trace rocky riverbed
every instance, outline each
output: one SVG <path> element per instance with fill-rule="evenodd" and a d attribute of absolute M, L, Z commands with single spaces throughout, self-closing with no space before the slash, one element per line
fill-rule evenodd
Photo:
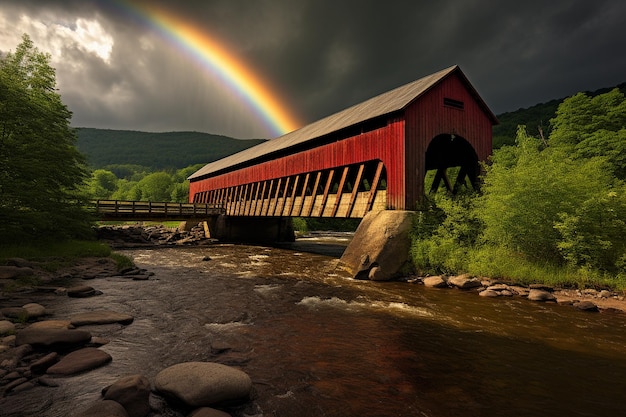
<path fill-rule="evenodd" d="M 110 258 L 85 258 L 70 266 L 49 273 L 44 264 L 13 258 L 0 268 L 1 287 L 0 303 L 0 415 L 14 416 L 37 415 L 37 405 L 25 401 L 34 389 L 55 387 L 63 383 L 63 378 L 106 366 L 113 359 L 99 347 L 107 345 L 107 326 L 132 326 L 136 318 L 122 311 L 106 310 L 75 311 L 69 316 L 58 316 L 46 306 L 52 299 L 56 302 L 64 298 L 88 298 L 100 295 L 96 280 L 105 278 L 127 282 L 152 280 L 153 275 L 147 270 L 134 267 L 119 271 Z M 115 383 L 97 388 L 103 391 L 101 399 L 95 403 L 77 403 L 75 416 L 136 416 L 183 415 L 171 413 L 192 412 L 194 416 L 256 415 L 258 411 L 251 399 L 251 379 L 238 369 L 219 363 L 191 361 L 165 367 L 152 381 L 142 374 L 124 375 Z M 410 277 L 409 283 L 461 291 L 486 297 L 515 297 L 527 299 L 531 302 L 550 302 L 564 304 L 563 308 L 575 308 L 588 312 L 626 312 L 626 302 L 623 295 L 609 291 L 558 289 L 537 285 L 527 287 L 467 276 L 449 277 Z M 143 246 L 181 245 L 208 245 L 212 243 L 199 232 L 195 235 L 166 230 L 125 227 L 104 231 L 112 243 L 123 247 L 135 244 Z"/>
<path fill-rule="evenodd" d="M 62 379 L 94 370 L 111 362 L 113 357 L 100 348 L 110 342 L 105 336 L 109 326 L 131 326 L 135 318 L 123 312 L 107 310 L 76 311 L 70 317 L 59 317 L 45 305 L 52 299 L 95 297 L 102 294 L 97 288 L 97 280 L 146 281 L 154 275 L 149 271 L 133 267 L 118 270 L 114 261 L 109 258 L 82 258 L 70 266 L 51 272 L 47 270 L 45 262 L 34 262 L 14 257 L 0 267 L 0 416 L 37 416 L 47 404 L 29 401 L 29 392 L 42 387 L 54 388 L 63 384 Z M 177 415 L 175 410 L 198 417 L 211 417 L 229 416 L 228 410 L 250 407 L 252 382 L 247 374 L 235 368 L 217 363 L 192 361 L 164 368 L 152 381 L 142 374 L 127 375 L 110 385 L 99 387 L 102 391 L 101 399 L 91 404 L 76 404 L 75 417 L 124 416 L 137 417 L 167 415 Z M 115 236 L 115 243 L 150 245 L 188 244 L 192 241 L 204 245 L 209 241 L 190 232 L 183 233 L 157 229 L 146 231 L 133 227 L 104 230 L 105 236 Z"/>

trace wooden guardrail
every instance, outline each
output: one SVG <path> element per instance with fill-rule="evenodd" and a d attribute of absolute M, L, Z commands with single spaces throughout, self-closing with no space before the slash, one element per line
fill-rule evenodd
<path fill-rule="evenodd" d="M 224 206 L 216 204 L 195 203 L 156 202 L 144 201 L 97 200 L 93 202 L 94 210 L 98 218 L 102 220 L 181 220 L 198 218 L 198 219 L 216 216 L 225 213 Z"/>

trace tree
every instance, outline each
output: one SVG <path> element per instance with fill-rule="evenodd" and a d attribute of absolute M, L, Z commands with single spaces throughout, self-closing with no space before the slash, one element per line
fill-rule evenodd
<path fill-rule="evenodd" d="M 0 218 L 0 234 L 2 241 L 13 241 L 34 237 L 41 238 L 54 233 L 55 237 L 65 237 L 83 235 L 90 230 L 89 220 L 79 193 L 80 188 L 87 174 L 84 158 L 75 147 L 76 135 L 70 127 L 71 113 L 63 103 L 55 88 L 56 84 L 55 71 L 49 64 L 50 56 L 37 50 L 28 36 L 24 35 L 15 51 L 0 58 Z"/>
<path fill-rule="evenodd" d="M 595 197 L 600 190 L 606 191 L 612 181 L 605 162 L 601 159 L 573 159 L 559 146 L 544 148 L 540 140 L 527 135 L 525 128 L 521 127 L 518 132 L 515 164 L 511 162 L 509 153 L 505 163 L 499 163 L 498 152 L 494 153 L 494 162 L 487 170 L 483 187 L 483 195 L 477 199 L 477 215 L 484 225 L 482 238 L 487 244 L 505 247 L 534 261 L 562 262 L 563 258 L 558 246 L 561 236 L 555 226 L 561 219 L 563 214 L 573 214 L 581 203 Z"/>
<path fill-rule="evenodd" d="M 565 148 L 573 158 L 581 158 L 586 159 L 601 156 L 606 158 L 612 172 L 617 178 L 626 179 L 626 100 L 623 93 L 617 88 L 609 92 L 594 97 L 590 97 L 583 93 L 579 93 L 565 100 L 558 108 L 555 116 L 551 121 L 553 128 L 550 138 L 550 145 Z"/>
<path fill-rule="evenodd" d="M 158 201 L 162 202 L 171 200 L 173 182 L 171 177 L 167 172 L 159 171 L 148 175 L 139 181 L 136 185 L 137 188 L 140 192 L 140 199 L 144 201 Z"/>
<path fill-rule="evenodd" d="M 91 177 L 87 182 L 87 192 L 92 199 L 109 199 L 114 192 L 116 192 L 118 179 L 113 172 L 102 169 L 97 169 L 92 172 Z"/>

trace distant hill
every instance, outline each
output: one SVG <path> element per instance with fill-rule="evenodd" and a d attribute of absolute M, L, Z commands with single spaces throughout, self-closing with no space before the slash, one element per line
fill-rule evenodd
<path fill-rule="evenodd" d="M 198 132 L 173 132 L 155 133 L 135 131 L 88 128 L 77 128 L 77 146 L 80 151 L 87 156 L 89 165 L 93 168 L 100 168 L 110 165 L 140 165 L 154 170 L 177 169 L 200 163 L 205 164 L 216 160 L 256 145 L 266 140 L 260 139 L 239 140 L 230 137 Z"/>
<path fill-rule="evenodd" d="M 506 145 L 513 145 L 515 141 L 517 125 L 526 125 L 528 133 L 533 136 L 539 136 L 539 127 L 541 127 L 545 137 L 548 137 L 550 130 L 550 119 L 554 118 L 559 105 L 565 98 L 556 99 L 526 108 L 497 115 L 500 124 L 493 127 L 493 145 L 494 149 Z M 584 92 L 590 96 L 594 96 L 606 93 L 617 87 L 626 95 L 626 82 L 613 87 L 600 89 L 592 92 Z"/>

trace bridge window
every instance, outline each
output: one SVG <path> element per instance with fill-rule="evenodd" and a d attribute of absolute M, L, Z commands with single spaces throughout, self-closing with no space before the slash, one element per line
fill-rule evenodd
<path fill-rule="evenodd" d="M 464 102 L 462 101 L 457 100 L 449 98 L 444 98 L 443 101 L 444 106 L 449 107 L 450 107 L 462 110 L 464 109 Z"/>

